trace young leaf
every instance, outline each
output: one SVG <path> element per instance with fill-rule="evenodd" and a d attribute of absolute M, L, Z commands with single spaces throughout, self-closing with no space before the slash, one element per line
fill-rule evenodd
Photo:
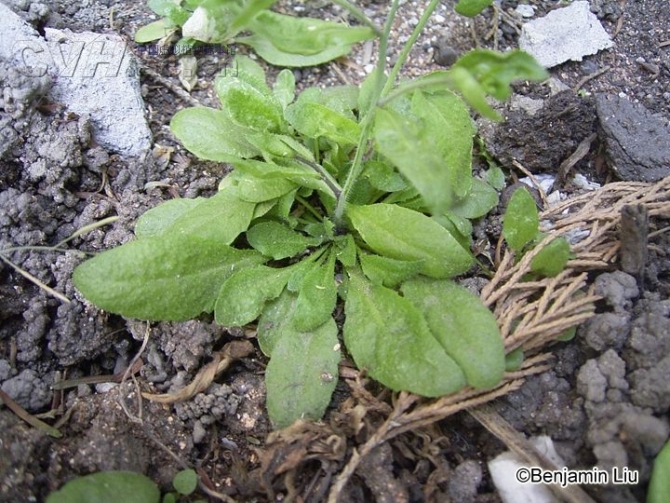
<path fill-rule="evenodd" d="M 170 124 L 170 128 L 175 135 L 186 148 L 200 158 L 213 161 L 233 163 L 244 158 L 252 158 L 261 154 L 260 150 L 248 143 L 245 139 L 245 131 L 231 121 L 225 112 L 207 107 L 193 107 L 178 111 L 173 117 Z"/>
<path fill-rule="evenodd" d="M 293 325 L 293 318 L 297 302 L 297 294 L 285 289 L 277 298 L 267 303 L 259 319 L 257 326 L 257 336 L 260 348 L 266 356 L 272 357 L 274 348 L 277 341 L 281 338 L 284 333 L 296 331 Z M 299 267 L 298 270 L 303 269 Z"/>
<path fill-rule="evenodd" d="M 267 408 L 271 420 L 276 429 L 285 427 L 299 419 L 308 419 L 317 420 L 321 418 L 329 403 L 338 380 L 338 364 L 341 358 L 337 336 L 338 330 L 334 320 L 330 318 L 323 324 L 311 331 L 303 332 L 296 330 L 289 323 L 274 346 L 272 356 L 266 369 L 265 380 L 267 391 Z"/>
<path fill-rule="evenodd" d="M 469 251 L 465 250 L 452 235 L 437 222 L 422 214 L 399 206 L 381 203 L 365 206 L 348 205 L 347 214 L 352 224 L 370 248 L 378 254 L 404 261 L 423 261 L 420 272 L 433 278 L 446 278 L 466 272 L 472 264 L 472 257 Z"/>
<path fill-rule="evenodd" d="M 183 8 L 176 2 L 172 0 L 149 0 L 148 7 L 154 12 L 159 15 L 167 18 L 175 25 L 181 26 L 186 22 L 191 14 L 192 13 Z"/>
<path fill-rule="evenodd" d="M 265 95 L 249 84 L 239 79 L 226 78 L 216 80 L 216 92 L 221 102 L 223 111 L 231 118 L 233 122 L 240 126 L 249 128 L 255 131 L 275 133 L 280 132 L 283 124 L 281 104 L 270 94 Z"/>
<path fill-rule="evenodd" d="M 276 260 L 295 256 L 306 250 L 311 241 L 308 237 L 295 231 L 284 225 L 278 222 L 272 221 L 256 223 L 246 234 L 247 240 L 252 247 L 264 255 L 271 257 Z"/>
<path fill-rule="evenodd" d="M 557 275 L 564 270 L 567 263 L 570 257 L 570 245 L 566 238 L 561 236 L 553 240 L 544 247 L 531 261 L 531 271 L 546 277 L 552 277 Z"/>
<path fill-rule="evenodd" d="M 374 38 L 376 33 L 369 27 L 350 27 L 337 23 L 308 18 L 297 18 L 265 10 L 261 12 L 249 22 L 248 28 L 253 34 L 249 36 L 236 38 L 237 42 L 250 46 L 266 61 L 276 66 L 288 67 L 315 66 L 347 54 L 355 43 Z"/>
<path fill-rule="evenodd" d="M 366 368 L 371 376 L 393 390 L 405 390 L 429 397 L 439 396 L 460 390 L 466 383 L 464 374 L 454 360 L 450 358 L 430 332 L 421 312 L 408 301 L 392 290 L 369 282 L 355 272 L 350 275 L 345 306 L 346 321 L 343 328 L 344 340 L 347 348 L 359 368 Z"/>
<path fill-rule="evenodd" d="M 498 204 L 498 193 L 488 184 L 476 178 L 472 178 L 472 187 L 467 196 L 456 201 L 449 209 L 450 212 L 466 219 L 474 219 L 484 216 Z"/>
<path fill-rule="evenodd" d="M 85 297 L 101 309 L 130 318 L 173 321 L 186 320 L 212 310 L 222 284 L 236 269 L 253 266 L 264 261 L 264 257 L 254 251 L 234 249 L 221 243 L 219 239 L 208 239 L 191 235 L 170 234 L 163 236 L 141 239 L 104 252 L 79 265 L 73 273 L 73 282 Z"/>
<path fill-rule="evenodd" d="M 287 69 L 283 69 L 278 75 L 272 91 L 275 98 L 281 103 L 283 110 L 291 103 L 292 103 L 295 97 L 295 78 L 293 72 Z"/>
<path fill-rule="evenodd" d="M 299 291 L 294 318 L 294 325 L 297 330 L 304 331 L 313 330 L 330 318 L 335 307 L 337 295 L 337 288 L 334 276 L 334 270 L 336 254 L 332 250 L 327 252 L 329 257 L 322 263 L 315 262 L 304 276 Z"/>
<path fill-rule="evenodd" d="M 249 176 L 239 176 L 237 185 L 239 197 L 246 201 L 259 203 L 281 197 L 291 192 L 296 188 L 296 184 L 284 178 L 278 178 L 274 179 L 270 178 L 266 179 Z"/>
<path fill-rule="evenodd" d="M 50 494 L 46 499 L 46 503 L 117 503 L 121 501 L 128 503 L 160 503 L 160 492 L 155 482 L 142 474 L 128 471 L 106 471 L 78 477 L 68 482 L 60 489 Z"/>
<path fill-rule="evenodd" d="M 535 200 L 525 188 L 520 188 L 514 192 L 509 202 L 503 218 L 503 235 L 508 244 L 514 251 L 519 252 L 523 249 L 526 244 L 535 239 L 538 233 L 539 217 Z"/>
<path fill-rule="evenodd" d="M 396 165 L 404 177 L 410 181 L 423 197 L 432 213 L 438 214 L 448 210 L 454 198 L 466 195 L 471 186 L 471 161 L 473 126 L 468 110 L 460 99 L 452 93 L 445 92 L 433 95 L 427 95 L 418 91 L 413 94 L 411 114 L 403 114 L 390 108 L 379 109 L 376 114 L 374 135 L 379 151 Z"/>
<path fill-rule="evenodd" d="M 493 0 L 459 0 L 459 1 L 454 8 L 456 12 L 464 16 L 469 17 L 473 17 L 477 15 L 487 7 L 491 5 Z"/>
<path fill-rule="evenodd" d="M 170 227 L 166 229 L 165 233 L 202 237 L 219 240 L 222 244 L 231 244 L 239 234 L 247 230 L 251 221 L 256 204 L 244 200 L 238 195 L 240 191 L 234 185 L 219 191 L 213 196 L 201 202 L 176 218 Z"/>
<path fill-rule="evenodd" d="M 255 61 L 248 56 L 236 55 L 229 68 L 224 68 L 217 76 L 215 80 L 215 90 L 220 85 L 220 81 L 232 80 L 233 81 L 241 81 L 250 85 L 265 96 L 271 96 L 271 91 L 267 84 L 265 72 L 261 66 Z"/>
<path fill-rule="evenodd" d="M 140 216 L 136 222 L 134 230 L 135 235 L 139 238 L 157 236 L 162 234 L 174 223 L 176 219 L 206 200 L 205 198 L 198 197 L 193 199 L 179 198 L 166 201 L 151 209 Z"/>
<path fill-rule="evenodd" d="M 354 267 L 356 263 L 357 250 L 353 236 L 350 234 L 346 234 L 343 236 L 337 236 L 335 239 L 336 255 L 339 262 L 346 267 Z"/>
<path fill-rule="evenodd" d="M 371 186 L 379 190 L 386 192 L 396 192 L 407 188 L 407 184 L 403 177 L 387 164 L 379 161 L 366 161 L 362 173 L 362 177 L 368 180 Z"/>
<path fill-rule="evenodd" d="M 506 355 L 505 360 L 505 372 L 513 372 L 519 370 L 524 360 L 524 353 L 523 348 L 519 347 Z"/>
<path fill-rule="evenodd" d="M 357 144 L 360 134 L 360 127 L 356 122 L 321 104 L 301 100 L 287 107 L 284 113 L 286 120 L 300 133 L 309 138 L 327 138 L 343 146 Z"/>
<path fill-rule="evenodd" d="M 440 343 L 448 355 L 454 359 L 465 374 L 468 384 L 476 388 L 490 388 L 499 383 L 502 378 L 505 366 L 505 355 L 503 341 L 495 317 L 482 303 L 480 299 L 465 288 L 450 281 L 431 280 L 426 278 L 417 278 L 405 282 L 401 287 L 402 294 L 418 309 L 423 313 L 432 334 Z"/>
<path fill-rule="evenodd" d="M 378 255 L 361 253 L 360 256 L 361 267 L 366 277 L 374 284 L 379 284 L 391 288 L 395 287 L 400 283 L 418 274 L 422 267 L 424 261 L 404 261 Z"/>
<path fill-rule="evenodd" d="M 293 271 L 291 267 L 281 268 L 273 268 L 261 265 L 256 267 L 243 269 L 235 273 L 224 282 L 215 305 L 215 319 L 218 324 L 226 326 L 244 326 L 259 317 L 267 301 L 275 298 L 280 295 Z"/>
<path fill-rule="evenodd" d="M 160 39 L 168 35 L 172 31 L 177 29 L 168 26 L 165 19 L 160 19 L 141 27 L 136 33 L 134 37 L 135 42 L 140 43 L 145 43 Z"/>
<path fill-rule="evenodd" d="M 183 495 L 187 496 L 193 493 L 197 487 L 198 479 L 197 473 L 192 469 L 185 469 L 180 471 L 174 476 L 173 481 L 173 485 L 176 491 Z"/>

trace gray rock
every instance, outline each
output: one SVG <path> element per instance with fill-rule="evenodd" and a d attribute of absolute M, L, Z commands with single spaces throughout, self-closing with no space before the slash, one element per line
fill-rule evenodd
<path fill-rule="evenodd" d="M 601 139 L 605 146 L 605 153 L 610 165 L 622 180 L 629 181 L 655 182 L 670 175 L 670 128 L 667 124 L 667 120 L 663 120 L 653 114 L 641 104 L 635 104 L 623 97 L 612 95 L 597 95 L 596 100 L 596 108 L 601 130 Z"/>
<path fill-rule="evenodd" d="M 576 1 L 566 7 L 552 11 L 544 17 L 529 22 L 523 25 L 519 43 L 520 48 L 534 56 L 541 65 L 550 68 L 570 60 L 581 61 L 584 56 L 592 55 L 603 49 L 613 47 L 613 42 L 594 14 L 590 13 L 589 1 Z"/>
<path fill-rule="evenodd" d="M 452 477 L 450 478 L 448 486 L 448 493 L 451 500 L 465 503 L 474 501 L 477 494 L 477 489 L 482 480 L 482 470 L 480 465 L 474 460 L 467 460 L 457 466 Z"/>
<path fill-rule="evenodd" d="M 586 324 L 582 333 L 586 344 L 593 349 L 600 352 L 610 348 L 615 349 L 621 349 L 624 345 L 630 333 L 630 316 L 625 313 L 602 313 L 591 318 Z"/>
<path fill-rule="evenodd" d="M 639 295 L 639 291 L 636 279 L 632 276 L 621 271 L 616 271 L 611 273 L 603 273 L 596 278 L 595 283 L 596 293 L 604 297 L 609 305 L 613 307 L 616 313 L 620 313 L 625 311 L 631 307 L 631 299 L 635 298 Z"/>
<path fill-rule="evenodd" d="M 594 402 L 600 402 L 604 401 L 607 387 L 607 379 L 601 372 L 595 358 L 587 361 L 585 365 L 579 370 L 577 378 L 577 391 L 588 400 Z"/>
<path fill-rule="evenodd" d="M 2 384 L 2 390 L 20 405 L 28 411 L 38 411 L 49 405 L 51 401 L 51 392 L 48 384 L 41 380 L 37 372 L 31 369 L 26 369 L 13 378 L 9 379 Z"/>

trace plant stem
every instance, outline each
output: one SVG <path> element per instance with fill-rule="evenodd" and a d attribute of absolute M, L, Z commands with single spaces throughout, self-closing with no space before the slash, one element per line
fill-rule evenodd
<path fill-rule="evenodd" d="M 423 13 L 417 25 L 414 29 L 410 37 L 404 46 L 397 60 L 390 73 L 385 86 L 382 92 L 383 97 L 384 96 L 389 93 L 391 88 L 394 84 L 398 74 L 420 34 L 423 30 L 427 22 L 441 0 L 431 0 L 431 2 Z"/>
<path fill-rule="evenodd" d="M 300 162 L 310 167 L 318 173 L 331 190 L 335 198 L 339 198 L 342 192 L 342 188 L 331 174 L 322 166 L 318 164 L 312 162 L 302 157 L 298 156 L 295 158 Z"/>
<path fill-rule="evenodd" d="M 300 196 L 296 194 L 295 199 L 309 211 L 319 222 L 322 221 L 323 217 L 313 206 L 309 204 L 309 202 Z"/>
<path fill-rule="evenodd" d="M 433 86 L 437 84 L 445 84 L 445 86 L 449 86 L 453 80 L 449 74 L 439 74 L 437 75 L 430 75 L 420 79 L 416 79 L 402 83 L 395 89 L 387 94 L 378 101 L 378 106 L 382 107 L 391 101 L 412 90 Z"/>
<path fill-rule="evenodd" d="M 377 36 L 381 36 L 382 32 L 377 25 L 374 24 L 358 7 L 346 0 L 332 0 L 334 4 L 335 4 L 350 12 L 354 18 L 358 20 L 362 23 L 372 28 Z"/>
<path fill-rule="evenodd" d="M 362 169 L 362 160 L 370 134 L 370 129 L 372 125 L 376 106 L 374 105 L 379 100 L 384 85 L 386 62 L 386 55 L 389 36 L 394 19 L 399 6 L 399 0 L 393 0 L 389 14 L 386 20 L 379 44 L 379 52 L 377 64 L 375 70 L 375 84 L 374 91 L 369 109 L 365 110 L 365 114 L 361 122 L 361 133 L 352 165 L 348 173 L 341 193 L 338 198 L 336 208 L 333 217 L 333 221 L 337 229 L 343 226 L 343 218 L 347 200 L 356 180 L 359 176 Z"/>

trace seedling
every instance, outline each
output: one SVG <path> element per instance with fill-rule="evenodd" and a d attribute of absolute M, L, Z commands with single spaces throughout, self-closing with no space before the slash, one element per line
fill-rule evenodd
<path fill-rule="evenodd" d="M 360 87 L 308 88 L 296 97 L 293 73 L 284 69 L 270 87 L 261 67 L 248 57 L 236 57 L 237 74 L 222 72 L 214 83 L 222 109 L 198 107 L 177 112 L 170 128 L 185 147 L 202 159 L 230 163 L 234 167 L 212 198 L 173 199 L 145 213 L 135 224 L 136 240 L 105 252 L 80 265 L 73 274 L 76 287 L 99 308 L 128 317 L 155 320 L 184 320 L 210 312 L 224 326 L 241 326 L 256 322 L 259 346 L 270 359 L 266 374 L 268 412 L 275 426 L 283 427 L 300 418 L 320 419 L 335 387 L 343 348 L 368 375 L 394 390 L 406 390 L 433 398 L 467 387 L 490 388 L 501 380 L 505 366 L 504 346 L 494 317 L 476 296 L 450 279 L 470 271 L 474 260 L 470 250 L 471 220 L 483 216 L 498 203 L 497 190 L 471 174 L 474 127 L 464 98 L 481 114 L 498 117 L 486 101 L 488 95 L 504 100 L 511 92 L 509 85 L 514 79 L 544 79 L 547 73 L 529 56 L 517 50 L 504 54 L 480 49 L 464 55 L 451 69 L 397 84 L 396 78 L 416 38 L 439 2 L 433 0 L 387 77 L 384 57 Z M 380 41 L 379 54 L 386 54 L 388 37 L 399 4 L 393 1 Z M 344 322 L 340 318 L 338 303 L 343 306 Z"/>

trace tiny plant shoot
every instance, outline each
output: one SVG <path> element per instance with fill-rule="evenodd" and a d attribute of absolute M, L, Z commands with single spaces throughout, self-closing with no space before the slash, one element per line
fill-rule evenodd
<path fill-rule="evenodd" d="M 135 224 L 136 240 L 102 253 L 77 267 L 73 281 L 86 298 L 102 309 L 128 317 L 152 320 L 184 320 L 212 312 L 217 323 L 236 327 L 256 322 L 259 346 L 270 359 L 266 374 L 268 412 L 276 427 L 284 427 L 299 418 L 320 419 L 330 401 L 344 348 L 360 369 L 389 388 L 434 397 L 455 392 L 466 386 L 483 389 L 493 387 L 501 380 L 506 365 L 503 344 L 494 316 L 474 295 L 451 280 L 471 269 L 474 259 L 470 251 L 471 220 L 483 216 L 498 203 L 497 190 L 471 174 L 474 127 L 467 104 L 485 116 L 497 118 L 486 97 L 504 99 L 512 93 L 509 84 L 516 79 L 544 80 L 546 73 L 529 55 L 517 50 L 505 54 L 480 49 L 466 54 L 450 69 L 399 83 L 396 79 L 414 41 L 439 2 L 433 0 L 387 76 L 384 56 L 361 86 L 311 87 L 296 96 L 293 72 L 284 69 L 270 85 L 261 67 L 248 57 L 236 57 L 237 74 L 222 72 L 214 83 L 222 108 L 195 107 L 180 111 L 171 120 L 171 129 L 187 149 L 202 159 L 228 163 L 234 167 L 212 198 L 172 199 L 145 213 Z M 379 55 L 384 55 L 399 0 L 393 1 L 379 42 Z M 344 309 L 341 339 L 336 319 L 338 302 Z M 513 242 L 519 246 L 527 238 L 526 233 Z"/>

